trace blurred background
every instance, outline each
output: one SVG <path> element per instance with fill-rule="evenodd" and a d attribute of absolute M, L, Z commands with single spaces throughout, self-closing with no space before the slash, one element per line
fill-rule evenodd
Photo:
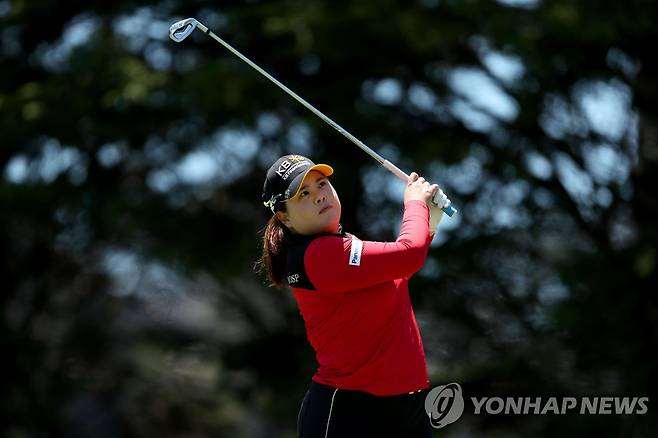
<path fill-rule="evenodd" d="M 323 122 L 200 31 L 179 45 L 168 39 L 168 27 L 179 18 L 195 17 L 404 171 L 416 171 L 442 186 L 460 212 L 441 224 L 425 266 L 409 285 L 425 345 L 432 386 L 459 381 L 466 396 L 649 396 L 646 415 L 468 415 L 435 436 L 656 436 L 658 383 L 657 221 L 658 217 L 658 64 L 656 57 L 658 2 L 647 0 L 615 2 L 568 0 L 436 0 L 106 1 L 0 0 L 0 288 L 0 330 L 5 370 L 1 379 L 0 435 L 8 437 L 294 437 L 298 409 L 316 365 L 291 293 L 270 288 L 254 271 L 262 230 L 269 216 L 259 200 L 266 168 L 282 153 L 300 153 L 335 166 L 333 182 L 343 202 L 343 229 L 370 240 L 394 239 L 399 226 L 403 184 Z"/>

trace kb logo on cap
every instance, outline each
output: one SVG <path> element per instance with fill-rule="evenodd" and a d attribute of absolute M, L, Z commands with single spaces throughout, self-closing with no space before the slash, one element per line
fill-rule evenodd
<path fill-rule="evenodd" d="M 284 160 L 279 166 L 276 172 L 278 176 L 285 180 L 287 179 L 292 171 L 302 165 L 307 163 L 311 164 L 305 157 L 298 155 L 291 155 Z"/>

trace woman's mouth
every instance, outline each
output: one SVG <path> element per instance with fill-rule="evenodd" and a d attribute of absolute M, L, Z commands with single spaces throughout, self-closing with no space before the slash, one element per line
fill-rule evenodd
<path fill-rule="evenodd" d="M 332 208 L 334 207 L 330 205 L 328 205 L 324 207 L 319 211 L 319 214 L 322 214 Z"/>

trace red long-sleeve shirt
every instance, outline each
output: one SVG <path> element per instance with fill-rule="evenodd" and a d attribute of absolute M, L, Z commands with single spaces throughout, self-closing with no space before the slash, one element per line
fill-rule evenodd
<path fill-rule="evenodd" d="M 333 234 L 309 236 L 295 235 L 289 248 L 288 263 L 288 281 L 304 320 L 308 339 L 315 351 L 319 366 L 312 380 L 338 388 L 360 390 L 377 395 L 396 395 L 427 388 L 429 384 L 423 345 L 409 296 L 408 279 L 423 266 L 431 240 L 429 233 L 429 209 L 423 201 L 407 201 L 400 231 L 396 242 L 361 241 L 351 234 Z"/>

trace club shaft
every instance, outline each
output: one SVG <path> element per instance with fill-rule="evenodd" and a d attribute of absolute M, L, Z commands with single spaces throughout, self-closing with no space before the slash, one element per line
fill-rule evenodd
<path fill-rule="evenodd" d="M 279 81 L 264 70 L 211 31 L 206 32 L 226 48 L 252 67 L 272 82 L 331 126 L 379 162 L 383 164 L 385 160 L 378 154 L 331 119 Z M 407 175 L 400 169 L 399 175 Z"/>
<path fill-rule="evenodd" d="M 381 164 L 385 168 L 402 180 L 406 182 L 408 178 L 407 174 L 392 163 L 381 156 L 357 138 L 305 100 L 249 59 L 202 24 L 198 22 L 198 28 L 202 31 L 206 33 L 242 60 L 280 88 L 340 133 L 365 152 Z M 448 216 L 452 216 L 456 211 L 451 205 L 442 209 Z"/>

